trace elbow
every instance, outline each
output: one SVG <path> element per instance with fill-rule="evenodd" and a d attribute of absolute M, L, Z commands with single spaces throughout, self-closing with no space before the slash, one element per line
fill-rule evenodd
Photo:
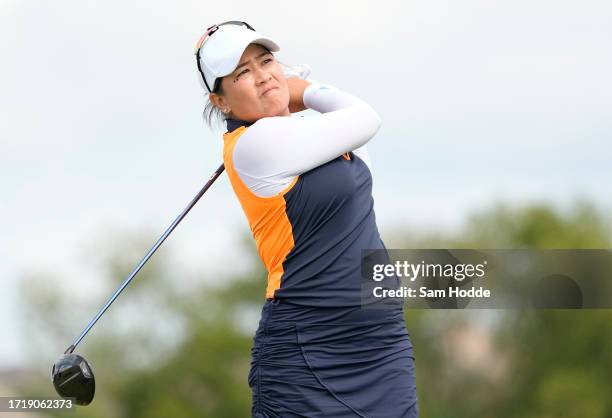
<path fill-rule="evenodd" d="M 373 135 L 375 135 L 378 131 L 380 128 L 382 124 L 382 121 L 378 113 L 373 109 L 371 109 L 372 113 L 372 117 L 374 122 L 374 131 Z"/>
<path fill-rule="evenodd" d="M 382 125 L 382 121 L 378 113 L 374 109 L 367 105 L 366 113 L 365 111 L 361 120 L 364 125 L 363 127 L 363 131 L 366 135 L 367 138 L 365 142 L 369 141 L 372 138 L 376 135 Z"/>

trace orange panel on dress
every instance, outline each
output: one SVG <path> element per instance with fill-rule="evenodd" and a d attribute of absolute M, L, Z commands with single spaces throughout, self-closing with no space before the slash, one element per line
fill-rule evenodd
<path fill-rule="evenodd" d="M 247 219 L 258 249 L 258 253 L 268 272 L 268 280 L 266 294 L 266 298 L 274 298 L 274 292 L 281 287 L 281 280 L 284 272 L 283 263 L 294 246 L 292 227 L 286 212 L 284 195 L 291 190 L 299 178 L 297 176 L 288 187 L 277 195 L 269 197 L 261 197 L 254 194 L 244 183 L 236 172 L 233 163 L 233 152 L 238 139 L 248 129 L 243 126 L 230 133 L 224 134 L 224 142 L 223 157 L 225 168 L 235 193 L 239 200 Z"/>

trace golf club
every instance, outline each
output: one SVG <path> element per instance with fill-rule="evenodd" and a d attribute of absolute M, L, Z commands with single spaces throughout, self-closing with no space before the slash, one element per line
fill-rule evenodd
<path fill-rule="evenodd" d="M 84 357 L 72 353 L 85 336 L 145 264 L 201 197 L 221 174 L 224 170 L 223 163 L 213 174 L 204 186 L 181 213 L 177 217 L 134 269 L 76 339 L 65 351 L 63 356 L 53 365 L 52 376 L 54 387 L 59 395 L 66 398 L 74 398 L 76 404 L 83 405 L 88 405 L 93 399 L 95 391 L 95 378 L 91 367 Z"/>

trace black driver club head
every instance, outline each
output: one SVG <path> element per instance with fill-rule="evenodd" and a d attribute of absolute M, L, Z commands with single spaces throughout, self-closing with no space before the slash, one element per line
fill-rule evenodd
<path fill-rule="evenodd" d="M 91 368 L 88 363 L 82 356 L 75 354 L 64 354 L 54 365 L 52 371 L 53 384 L 58 394 L 65 398 L 74 398 L 77 405 L 88 405 L 93 399 L 95 391 L 95 379 Z"/>

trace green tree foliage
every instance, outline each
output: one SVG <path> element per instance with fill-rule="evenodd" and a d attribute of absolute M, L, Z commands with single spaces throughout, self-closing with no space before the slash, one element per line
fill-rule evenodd
<path fill-rule="evenodd" d="M 161 251 L 97 326 L 80 350 L 92 362 L 98 385 L 96 398 L 91 406 L 78 408 L 73 417 L 155 418 L 160 417 L 240 418 L 250 416 L 250 391 L 247 385 L 251 341 L 264 297 L 265 275 L 249 237 L 244 261 L 253 264 L 253 270 L 244 276 L 227 278 L 225 287 L 193 287 L 186 290 L 176 286 L 176 278 L 163 266 L 172 265 L 169 253 Z M 415 350 L 421 416 L 428 418 L 520 417 L 535 418 L 612 418 L 612 314 L 606 310 L 475 311 L 407 310 L 406 319 Z M 392 239 L 395 248 L 610 248 L 610 221 L 588 204 L 578 204 L 572 210 L 560 212 L 544 205 L 510 208 L 499 205 L 470 217 L 462 230 L 457 232 L 415 235 L 405 230 Z M 43 283 L 53 283 L 54 277 L 29 277 L 23 291 L 28 313 L 29 333 L 38 336 L 32 352 L 40 368 L 40 379 L 20 389 L 27 396 L 54 396 L 49 377 L 49 366 L 106 295 L 131 268 L 146 245 L 134 244 L 110 254 L 105 263 L 109 286 L 78 306 L 70 305 L 62 292 Z"/>
<path fill-rule="evenodd" d="M 573 417 L 605 418 L 612 417 L 612 327 L 612 312 L 608 310 L 512 310 L 416 311 L 406 311 L 406 320 L 412 335 L 417 363 L 418 390 L 423 416 L 433 418 L 502 417 L 521 417 L 532 418 Z M 544 205 L 510 208 L 501 205 L 471 216 L 464 227 L 454 234 L 437 234 L 409 235 L 394 246 L 410 248 L 478 248 L 488 249 L 610 248 L 610 220 L 587 203 L 579 203 L 566 212 L 556 211 Z"/>

